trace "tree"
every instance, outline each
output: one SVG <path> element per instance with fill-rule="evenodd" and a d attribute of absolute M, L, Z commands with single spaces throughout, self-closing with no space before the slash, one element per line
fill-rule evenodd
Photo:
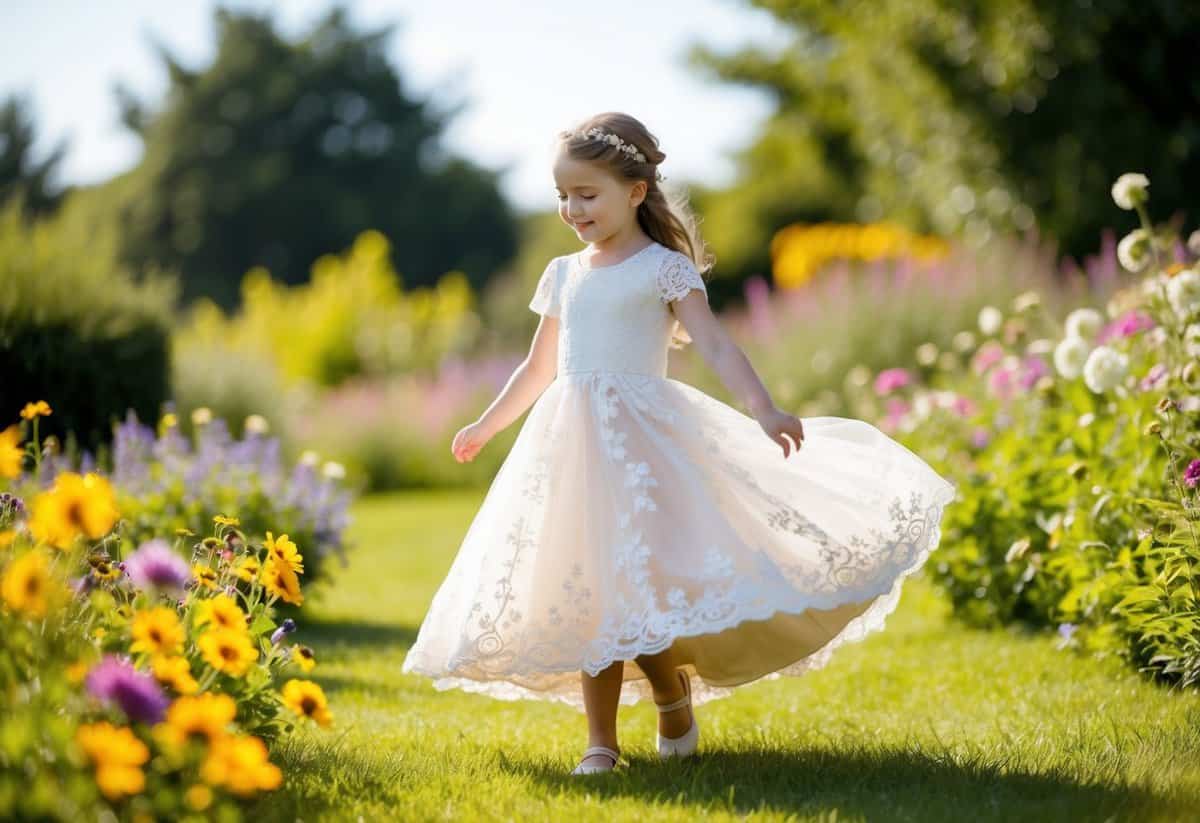
<path fill-rule="evenodd" d="M 1095 249 L 1102 229 L 1119 219 L 1108 195 L 1111 182 L 1123 171 L 1147 172 L 1156 202 L 1197 216 L 1200 194 L 1200 78 L 1190 58 L 1200 26 L 1200 5 L 1172 0 L 981 0 L 950 4 L 933 0 L 752 0 L 793 32 L 791 44 L 774 54 L 750 47 L 725 56 L 699 45 L 690 52 L 693 64 L 723 80 L 759 87 L 774 95 L 778 107 L 758 139 L 739 155 L 739 182 L 709 205 L 709 218 L 722 234 L 713 245 L 732 251 L 733 266 L 764 266 L 770 233 L 791 220 L 899 220 L 913 229 L 982 239 L 992 232 L 1033 228 L 1058 239 L 1061 250 L 1077 255 Z"/>
<path fill-rule="evenodd" d="M 306 282 L 310 264 L 321 254 L 342 250 L 364 229 L 379 229 L 392 241 L 397 269 L 410 286 L 433 284 L 447 270 L 461 269 L 477 287 L 494 267 L 512 256 L 516 243 L 515 219 L 498 191 L 494 173 L 445 154 L 438 142 L 452 110 L 441 112 L 406 95 L 382 51 L 392 26 L 359 35 L 349 29 L 343 9 L 332 9 L 307 35 L 294 44 L 279 37 L 268 17 L 217 9 L 218 49 L 213 64 L 199 72 L 185 67 L 163 47 L 157 47 L 170 78 L 169 93 L 156 112 L 119 87 L 123 122 L 144 140 L 145 154 L 138 167 L 112 185 L 123 241 L 122 258 L 137 267 L 154 262 L 180 271 L 185 301 L 205 294 L 227 309 L 237 304 L 240 279 L 252 265 L 266 266 L 274 278 L 290 284 Z"/>
<path fill-rule="evenodd" d="M 0 105 L 0 205 L 15 197 L 22 197 L 23 211 L 30 216 L 47 214 L 58 207 L 63 191 L 52 186 L 50 181 L 55 175 L 66 149 L 66 141 L 60 141 L 42 161 L 34 160 L 35 128 L 29 99 L 13 95 Z"/>

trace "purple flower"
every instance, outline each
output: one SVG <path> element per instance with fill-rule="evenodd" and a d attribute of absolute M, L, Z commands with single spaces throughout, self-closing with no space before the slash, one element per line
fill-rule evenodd
<path fill-rule="evenodd" d="M 971 438 L 971 442 L 974 447 L 980 449 L 984 448 L 991 442 L 991 435 L 988 430 L 981 428 L 976 428 L 972 433 Z"/>
<path fill-rule="evenodd" d="M 164 718 L 169 701 L 153 677 L 138 671 L 126 660 L 107 654 L 87 675 L 86 686 L 91 695 L 102 701 L 116 703 L 131 720 L 151 724 L 159 722 Z"/>
<path fill-rule="evenodd" d="M 1139 389 L 1142 391 L 1147 391 L 1152 389 L 1169 373 L 1167 368 L 1163 363 L 1158 363 L 1153 366 L 1142 379 L 1139 383 Z"/>
<path fill-rule="evenodd" d="M 874 390 L 879 397 L 890 393 L 909 384 L 911 380 L 909 372 L 902 368 L 892 368 L 880 372 L 877 376 L 874 385 Z"/>
<path fill-rule="evenodd" d="M 126 572 L 133 583 L 140 588 L 154 587 L 182 589 L 190 578 L 190 570 L 185 560 L 173 551 L 164 539 L 156 538 L 147 541 L 133 554 L 126 560 Z"/>
<path fill-rule="evenodd" d="M 1032 355 L 1024 359 L 1022 365 L 1022 370 L 1019 382 L 1022 388 L 1027 391 L 1034 387 L 1041 377 L 1050 374 L 1050 370 L 1045 361 L 1040 356 Z"/>
<path fill-rule="evenodd" d="M 286 618 L 283 622 L 281 626 L 277 628 L 271 637 L 271 641 L 272 645 L 277 645 L 283 640 L 285 636 L 295 631 L 296 627 L 294 620 L 290 618 Z"/>
<path fill-rule="evenodd" d="M 1200 482 L 1200 459 L 1193 459 L 1187 467 L 1184 473 L 1184 483 L 1190 487 L 1195 488 Z"/>

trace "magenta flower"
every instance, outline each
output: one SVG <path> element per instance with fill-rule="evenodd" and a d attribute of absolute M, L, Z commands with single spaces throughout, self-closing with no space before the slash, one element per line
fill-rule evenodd
<path fill-rule="evenodd" d="M 1200 482 L 1200 459 L 1193 459 L 1184 471 L 1184 483 L 1190 487 L 1195 488 Z"/>
<path fill-rule="evenodd" d="M 879 396 L 884 396 L 911 383 L 911 377 L 908 371 L 902 368 L 893 368 L 881 371 L 874 382 L 874 391 Z"/>
<path fill-rule="evenodd" d="M 145 542 L 126 561 L 126 572 L 133 583 L 139 588 L 155 587 L 160 588 L 183 589 L 189 579 L 190 571 L 187 563 L 162 538 L 155 538 Z"/>
<path fill-rule="evenodd" d="M 1004 367 L 992 370 L 988 376 L 988 385 L 989 389 L 993 395 L 1001 399 L 1007 399 L 1012 396 L 1014 389 L 1014 370 Z"/>
<path fill-rule="evenodd" d="M 1151 316 L 1135 309 L 1129 311 L 1105 327 L 1101 332 L 1098 339 L 1101 344 L 1114 337 L 1127 338 L 1155 327 L 1157 325 Z"/>
<path fill-rule="evenodd" d="M 951 406 L 954 412 L 961 417 L 967 417 L 975 413 L 977 406 L 969 397 L 960 394 L 955 397 Z"/>
<path fill-rule="evenodd" d="M 1044 359 L 1036 355 L 1030 355 L 1023 360 L 1021 374 L 1018 381 L 1022 389 L 1027 391 L 1033 387 L 1041 377 L 1048 375 L 1050 371 Z"/>
<path fill-rule="evenodd" d="M 988 430 L 981 428 L 976 428 L 971 435 L 971 442 L 973 447 L 980 449 L 984 448 L 991 442 L 991 435 Z"/>
<path fill-rule="evenodd" d="M 107 654 L 87 675 L 86 688 L 92 696 L 105 702 L 117 704 L 131 720 L 151 724 L 159 722 L 164 718 L 166 709 L 170 702 L 152 676 L 138 671 L 126 660 Z"/>

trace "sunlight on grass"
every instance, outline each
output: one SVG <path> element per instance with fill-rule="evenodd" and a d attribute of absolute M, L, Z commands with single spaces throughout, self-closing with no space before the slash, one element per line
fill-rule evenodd
<path fill-rule="evenodd" d="M 566 706 L 530 701 L 506 702 L 458 691 L 436 692 L 427 679 L 399 674 L 404 655 L 484 493 L 475 491 L 412 493 L 373 497 L 358 503 L 350 538 L 357 545 L 348 568 L 335 570 L 335 585 L 310 604 L 295 638 L 314 647 L 319 664 L 311 676 L 327 690 L 335 728 L 301 733 L 281 744 L 273 758 L 285 770 L 285 787 L 250 812 L 252 820 L 609 819 L 647 821 L 693 819 L 832 820 L 836 819 L 1009 820 L 1195 819 L 1200 812 L 1200 697 L 1153 686 L 1115 660 L 1087 660 L 1056 650 L 1054 636 L 968 630 L 949 620 L 948 608 L 928 581 L 913 577 L 885 630 L 840 650 L 825 670 L 747 686 L 734 696 L 698 708 L 702 752 L 690 761 L 661 764 L 654 753 L 654 713 L 648 705 L 621 708 L 619 729 L 627 767 L 614 774 L 574 778 L 567 774 L 586 744 L 585 716 Z"/>

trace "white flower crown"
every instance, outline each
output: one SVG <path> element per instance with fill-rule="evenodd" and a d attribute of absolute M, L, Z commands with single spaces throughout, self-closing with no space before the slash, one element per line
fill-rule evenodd
<path fill-rule="evenodd" d="M 638 150 L 636 146 L 621 139 L 617 134 L 605 131 L 599 127 L 594 127 L 585 132 L 585 137 L 599 139 L 612 145 L 632 157 L 639 163 L 646 163 L 646 156 Z M 656 180 L 661 181 L 666 179 L 661 173 L 656 170 Z"/>

